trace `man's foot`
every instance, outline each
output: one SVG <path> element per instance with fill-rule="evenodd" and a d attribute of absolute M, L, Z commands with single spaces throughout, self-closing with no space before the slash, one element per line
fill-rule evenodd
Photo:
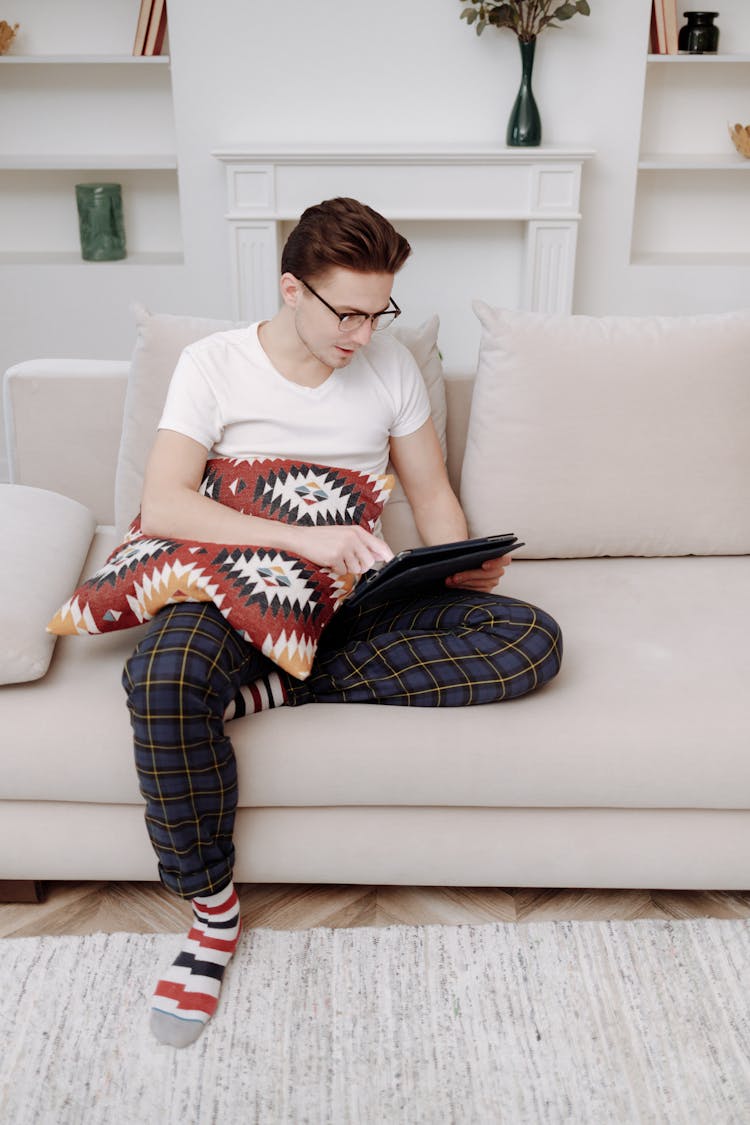
<path fill-rule="evenodd" d="M 158 1041 L 177 1047 L 185 1047 L 196 1040 L 217 1007 L 224 970 L 237 946 L 241 927 L 239 901 L 232 883 L 215 895 L 195 899 L 192 903 L 195 922 L 188 935 L 182 950 L 165 975 L 157 984 L 152 1001 L 151 1028 Z"/>

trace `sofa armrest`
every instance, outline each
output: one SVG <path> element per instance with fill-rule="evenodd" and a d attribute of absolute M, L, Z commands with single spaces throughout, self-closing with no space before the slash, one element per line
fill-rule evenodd
<path fill-rule="evenodd" d="M 52 490 L 77 500 L 93 511 L 99 524 L 114 523 L 114 483 L 129 365 L 129 361 L 42 359 L 18 363 L 5 373 L 3 395 L 10 482 Z"/>

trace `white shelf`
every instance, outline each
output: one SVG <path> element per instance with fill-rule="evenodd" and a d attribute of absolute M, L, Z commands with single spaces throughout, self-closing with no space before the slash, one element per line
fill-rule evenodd
<path fill-rule="evenodd" d="M 178 167 L 176 154 L 140 153 L 104 153 L 58 154 L 17 153 L 15 154 L 0 154 L 0 170 L 13 171 L 78 170 L 174 170 Z"/>
<path fill-rule="evenodd" d="M 154 56 L 108 55 L 86 54 L 88 55 L 8 55 L 0 56 L 0 65 L 137 65 L 169 65 L 170 57 L 166 55 Z"/>
<path fill-rule="evenodd" d="M 701 64 L 750 63 L 750 54 L 746 53 L 717 54 L 696 54 L 682 53 L 680 54 L 648 54 L 647 59 L 648 63 L 665 64 Z"/>
<path fill-rule="evenodd" d="M 137 252 L 127 255 L 124 259 L 108 262 L 98 262 L 84 261 L 79 252 L 16 252 L 0 252 L 0 266 L 66 266 L 75 265 L 87 268 L 149 266 L 168 266 L 184 264 L 184 255 L 178 252 Z"/>
<path fill-rule="evenodd" d="M 639 171 L 659 170 L 666 171 L 684 170 L 695 171 L 735 171 L 746 172 L 750 171 L 750 160 L 732 152 L 726 154 L 718 153 L 656 154 L 649 153 L 643 155 L 638 162 Z M 728 137 L 727 142 L 730 147 L 732 142 Z"/>
<path fill-rule="evenodd" d="M 698 266 L 702 268 L 707 266 L 747 268 L 750 264 L 750 252 L 725 253 L 701 252 L 646 252 L 633 255 L 632 265 L 655 266 L 666 266 L 683 267 Z"/>

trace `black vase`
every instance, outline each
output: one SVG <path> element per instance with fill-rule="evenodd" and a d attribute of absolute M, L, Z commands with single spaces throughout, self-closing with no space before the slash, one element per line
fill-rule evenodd
<path fill-rule="evenodd" d="M 687 11 L 683 13 L 688 22 L 679 30 L 678 43 L 678 50 L 682 52 L 701 54 L 706 53 L 716 53 L 718 49 L 719 35 L 719 28 L 714 25 L 713 20 L 718 17 L 718 12 L 698 11 Z"/>
<path fill-rule="evenodd" d="M 542 131 L 540 114 L 532 90 L 532 75 L 536 38 L 528 41 L 519 40 L 522 68 L 522 75 L 519 90 L 508 123 L 506 140 L 507 146 L 540 146 Z"/>

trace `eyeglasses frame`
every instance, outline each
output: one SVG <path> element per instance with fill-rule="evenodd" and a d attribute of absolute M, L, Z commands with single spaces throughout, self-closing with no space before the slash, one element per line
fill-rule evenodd
<path fill-rule="evenodd" d="M 349 334 L 358 330 L 363 325 L 358 325 L 354 328 L 347 329 L 343 327 L 343 321 L 354 316 L 360 316 L 365 318 L 364 323 L 369 320 L 373 331 L 379 331 L 375 323 L 379 318 L 387 313 L 393 314 L 390 324 L 394 322 L 402 312 L 395 300 L 391 296 L 390 303 L 393 307 L 389 307 L 376 314 L 367 314 L 363 312 L 340 313 L 309 285 L 304 279 L 300 278 L 301 284 L 327 308 L 339 320 L 339 331 L 343 334 Z"/>

